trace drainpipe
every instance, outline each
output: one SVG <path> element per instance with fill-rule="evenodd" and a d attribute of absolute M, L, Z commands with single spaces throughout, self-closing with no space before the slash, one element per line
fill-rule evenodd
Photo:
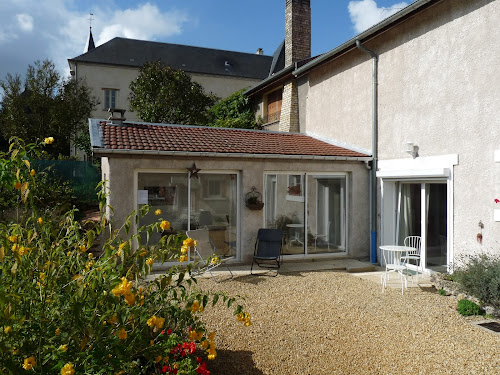
<path fill-rule="evenodd" d="M 370 212 L 371 248 L 370 259 L 372 263 L 377 263 L 377 181 L 376 177 L 378 154 L 378 56 L 372 51 L 363 46 L 359 40 L 356 40 L 356 46 L 362 51 L 368 54 L 372 57 L 373 64 L 372 97 L 373 102 L 372 107 L 372 156 L 373 158 L 370 173 L 370 192 L 369 196 L 370 202 Z"/>

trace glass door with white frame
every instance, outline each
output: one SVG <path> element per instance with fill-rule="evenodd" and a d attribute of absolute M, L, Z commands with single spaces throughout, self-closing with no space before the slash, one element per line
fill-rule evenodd
<path fill-rule="evenodd" d="M 447 268 L 447 219 L 447 187 L 446 183 L 441 183 L 399 182 L 396 226 L 396 243 L 402 245 L 404 242 L 404 238 L 408 236 L 419 236 L 422 238 L 421 247 L 421 260 L 423 267 L 429 270 L 441 272 L 446 272 Z"/>

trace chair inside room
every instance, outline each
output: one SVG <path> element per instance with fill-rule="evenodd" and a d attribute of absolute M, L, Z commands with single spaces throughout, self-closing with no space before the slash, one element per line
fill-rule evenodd
<path fill-rule="evenodd" d="M 192 259 L 194 262 L 194 266 L 191 274 L 195 276 L 208 272 L 214 281 L 218 282 L 222 280 L 216 278 L 212 270 L 222 265 L 228 269 L 230 277 L 226 279 L 229 279 L 233 277 L 232 271 L 226 263 L 230 260 L 234 258 L 233 256 L 229 257 L 223 257 L 209 236 L 209 229 L 198 229 L 196 230 L 191 230 L 186 232 L 187 236 L 197 241 L 197 243 L 193 248 Z"/>
<path fill-rule="evenodd" d="M 423 272 L 423 268 L 421 264 L 421 236 L 409 236 L 404 239 L 404 246 L 411 247 L 417 249 L 409 251 L 404 255 L 400 258 L 406 263 L 406 270 L 407 276 L 409 273 L 408 265 L 412 264 L 416 266 L 416 272 L 417 284 L 418 282 L 418 277 L 419 273 Z M 413 281 L 413 275 L 412 278 Z"/>
<path fill-rule="evenodd" d="M 208 226 L 213 224 L 213 219 L 211 211 L 201 211 L 199 217 L 198 221 L 199 223 L 199 228 L 206 229 L 208 228 Z"/>
<path fill-rule="evenodd" d="M 259 267 L 271 270 L 276 270 L 276 274 L 271 276 L 277 276 L 282 262 L 282 253 L 284 232 L 279 229 L 268 229 L 260 228 L 258 231 L 251 268 L 251 274 L 253 274 L 253 268 L 255 263 Z"/>

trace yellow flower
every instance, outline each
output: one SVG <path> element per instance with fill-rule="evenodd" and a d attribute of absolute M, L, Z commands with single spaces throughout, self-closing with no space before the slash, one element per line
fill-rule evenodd
<path fill-rule="evenodd" d="M 210 342 L 209 344 L 210 346 L 208 350 L 207 351 L 208 356 L 206 357 L 210 360 L 212 360 L 216 358 L 217 353 L 215 349 L 215 345 L 214 342 Z"/>
<path fill-rule="evenodd" d="M 74 365 L 71 363 L 66 363 L 61 370 L 61 375 L 71 375 L 75 374 Z"/>
<path fill-rule="evenodd" d="M 48 137 L 44 139 L 45 144 L 52 144 L 54 142 L 54 138 L 52 137 Z"/>
<path fill-rule="evenodd" d="M 66 352 L 68 348 L 66 344 L 61 345 L 59 346 L 59 350 L 63 352 Z"/>
<path fill-rule="evenodd" d="M 163 327 L 165 319 L 154 315 L 152 317 L 147 320 L 147 325 L 151 327 L 154 327 L 158 329 L 164 328 Z"/>
<path fill-rule="evenodd" d="M 4 328 L 4 333 L 7 334 L 10 332 L 11 332 L 12 329 L 11 326 L 8 326 Z"/>
<path fill-rule="evenodd" d="M 189 247 L 185 246 L 182 246 L 181 248 L 181 252 L 182 254 L 186 254 L 189 250 Z"/>
<path fill-rule="evenodd" d="M 165 220 L 163 220 L 160 225 L 161 229 L 164 230 L 168 230 L 170 227 L 170 222 L 169 222 Z"/>
<path fill-rule="evenodd" d="M 29 356 L 31 357 L 24 359 L 24 363 L 22 367 L 26 370 L 30 370 L 34 368 L 36 364 L 36 361 L 34 357 L 33 356 Z"/>
<path fill-rule="evenodd" d="M 208 336 L 208 340 L 213 341 L 214 341 L 215 337 L 215 332 L 210 332 Z"/>
<path fill-rule="evenodd" d="M 55 330 L 55 334 L 58 335 L 60 334 L 60 328 L 59 327 Z"/>
<path fill-rule="evenodd" d="M 71 257 L 72 252 L 70 251 L 68 251 L 66 255 L 69 257 L 70 255 Z"/>
<path fill-rule="evenodd" d="M 191 311 L 196 312 L 199 310 L 200 306 L 199 301 L 197 300 L 195 300 L 192 305 L 191 310 Z"/>
<path fill-rule="evenodd" d="M 8 237 L 8 240 L 11 242 L 16 243 L 18 239 L 18 236 L 16 235 L 12 235 Z"/>
<path fill-rule="evenodd" d="M 139 253 L 139 256 L 143 257 L 144 256 L 147 254 L 147 250 L 146 248 L 142 248 Z"/>
<path fill-rule="evenodd" d="M 209 343 L 207 340 L 203 340 L 200 344 L 201 348 L 205 350 L 208 348 L 209 344 Z"/>
<path fill-rule="evenodd" d="M 211 263 L 215 265 L 216 264 L 220 263 L 220 258 L 216 255 L 214 254 L 211 260 Z"/>
<path fill-rule="evenodd" d="M 133 305 L 135 302 L 135 296 L 131 293 L 127 293 L 129 294 L 124 295 L 124 298 L 127 304 L 129 305 Z"/>
<path fill-rule="evenodd" d="M 183 262 L 187 261 L 187 256 L 183 255 L 181 255 L 178 260 L 180 261 L 178 262 Z"/>
<path fill-rule="evenodd" d="M 17 355 L 19 353 L 19 349 L 15 348 L 12 350 L 12 354 L 15 355 Z"/>
<path fill-rule="evenodd" d="M 162 360 L 162 356 L 160 355 L 155 358 L 155 362 L 158 363 Z"/>
<path fill-rule="evenodd" d="M 149 258 L 146 260 L 146 264 L 151 267 L 153 265 L 154 261 L 154 260 L 153 258 Z"/>
<path fill-rule="evenodd" d="M 158 209 L 154 211 L 155 215 L 161 215 L 162 213 L 161 209 Z"/>
<path fill-rule="evenodd" d="M 124 328 L 121 328 L 119 332 L 118 333 L 118 337 L 120 340 L 124 340 L 126 339 L 128 335 Z"/>
<path fill-rule="evenodd" d="M 112 290 L 113 295 L 118 296 L 122 295 L 126 295 L 130 293 L 130 290 L 132 286 L 132 282 L 127 280 L 126 276 L 121 278 L 122 281 L 118 286 L 113 289 Z"/>
<path fill-rule="evenodd" d="M 118 322 L 117 314 L 115 313 L 108 322 L 112 324 L 114 324 Z"/>
<path fill-rule="evenodd" d="M 85 245 L 81 245 L 80 247 L 80 251 L 83 252 L 87 251 L 87 249 Z"/>
<path fill-rule="evenodd" d="M 183 245 L 188 247 L 192 247 L 194 244 L 194 240 L 191 238 L 187 238 L 183 241 Z"/>
<path fill-rule="evenodd" d="M 32 176 L 34 176 L 36 173 L 34 169 L 31 169 L 30 174 Z"/>

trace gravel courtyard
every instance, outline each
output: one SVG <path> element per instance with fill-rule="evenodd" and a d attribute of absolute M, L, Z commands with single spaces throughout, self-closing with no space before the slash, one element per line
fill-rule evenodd
<path fill-rule="evenodd" d="M 429 289 L 411 288 L 402 296 L 400 289 L 388 289 L 382 295 L 380 284 L 344 272 L 323 271 L 280 274 L 277 278 L 262 276 L 241 276 L 216 284 L 212 279 L 198 278 L 198 289 L 226 291 L 231 295 L 245 295 L 247 310 L 252 316 L 252 326 L 245 327 L 233 317 L 232 311 L 222 307 L 208 308 L 202 313 L 208 329 L 216 331 L 217 359 L 208 363 L 212 375 L 287 374 L 500 374 L 500 336 L 470 324 L 471 318 L 465 318 L 456 313 L 456 298 L 441 296 Z"/>

